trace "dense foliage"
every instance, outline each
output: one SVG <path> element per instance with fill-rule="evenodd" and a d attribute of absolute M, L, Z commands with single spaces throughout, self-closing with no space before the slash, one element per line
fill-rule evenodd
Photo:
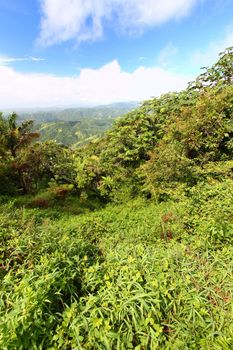
<path fill-rule="evenodd" d="M 194 189 L 191 198 L 178 203 L 170 202 L 158 204 L 139 199 L 121 205 L 111 206 L 93 213 L 87 211 L 81 215 L 71 214 L 69 201 L 65 206 L 50 209 L 22 209 L 17 201 L 1 205 L 1 279 L 0 348 L 5 349 L 173 349 L 231 349 L 233 332 L 231 328 L 232 306 L 232 234 L 233 190 L 231 181 L 227 180 L 220 185 L 199 187 Z M 82 204 L 76 202 L 76 207 L 84 210 Z"/>
<path fill-rule="evenodd" d="M 184 350 L 188 349 L 217 350 L 231 350 L 233 341 L 232 314 L 233 222 L 233 49 L 230 48 L 220 55 L 220 59 L 212 68 L 208 68 L 181 93 L 172 93 L 144 102 L 140 107 L 117 120 L 112 128 L 101 137 L 74 149 L 52 141 L 37 142 L 38 134 L 34 132 L 32 122 L 18 122 L 15 113 L 6 118 L 0 116 L 0 342 L 0 349 L 89 349 Z"/>

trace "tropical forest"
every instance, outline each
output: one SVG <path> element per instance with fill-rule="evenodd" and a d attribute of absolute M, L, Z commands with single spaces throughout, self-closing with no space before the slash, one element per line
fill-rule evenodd
<path fill-rule="evenodd" d="M 146 100 L 138 105 L 112 107 L 114 111 L 95 111 L 86 117 L 74 111 L 57 112 L 50 121 L 42 118 L 34 122 L 33 114 L 1 113 L 0 118 L 0 349 L 33 350 L 69 350 L 73 349 L 102 350 L 161 350 L 231 350 L 233 345 L 233 273 L 233 47 L 219 53 L 219 58 L 215 64 L 202 70 L 201 74 L 182 91 L 169 93 Z"/>

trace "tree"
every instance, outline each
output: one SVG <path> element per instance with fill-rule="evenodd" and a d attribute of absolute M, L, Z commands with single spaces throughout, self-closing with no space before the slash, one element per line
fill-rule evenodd
<path fill-rule="evenodd" d="M 6 120 L 3 132 L 4 143 L 6 148 L 10 153 L 13 158 L 16 158 L 17 154 L 18 151 L 24 147 L 25 147 L 30 144 L 33 140 L 39 137 L 39 133 L 31 131 L 33 126 L 33 121 L 31 120 L 22 122 L 21 125 L 17 125 L 17 119 L 18 117 L 16 113 L 12 113 Z"/>
<path fill-rule="evenodd" d="M 195 81 L 189 83 L 189 90 L 202 90 L 206 87 L 213 87 L 220 84 L 225 86 L 233 84 L 233 46 L 226 49 L 219 54 L 219 59 L 213 66 L 209 68 L 203 66 L 204 72 L 197 77 Z"/>
<path fill-rule="evenodd" d="M 39 137 L 39 134 L 35 132 L 32 132 L 33 121 L 25 121 L 18 125 L 17 120 L 18 117 L 16 113 L 12 113 L 8 118 L 4 118 L 1 112 L 0 117 L 0 174 L 2 187 L 2 191 L 4 190 L 6 193 L 6 189 L 4 189 L 4 183 L 8 185 L 5 187 L 14 188 L 22 188 L 24 193 L 28 192 L 27 191 L 27 187 L 25 183 L 23 174 L 22 169 L 19 165 L 20 165 L 20 153 L 24 150 L 31 144 L 33 140 Z"/>
<path fill-rule="evenodd" d="M 21 185 L 25 193 L 31 193 L 36 192 L 40 189 L 47 187 L 50 180 L 53 179 L 58 184 L 75 184 L 76 173 L 74 169 L 72 154 L 72 150 L 64 146 L 51 141 L 50 142 L 42 143 L 38 142 L 22 149 L 15 159 L 14 163 L 14 168 L 20 175 Z"/>

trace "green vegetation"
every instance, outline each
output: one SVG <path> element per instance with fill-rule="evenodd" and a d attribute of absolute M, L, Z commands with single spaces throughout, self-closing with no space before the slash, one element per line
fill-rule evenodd
<path fill-rule="evenodd" d="M 35 123 L 34 130 L 40 132 L 40 138 L 41 142 L 55 140 L 56 142 L 75 147 L 101 136 L 104 132 L 112 126 L 116 118 L 128 112 L 137 106 L 137 103 L 131 103 L 117 103 L 105 106 L 101 106 L 89 108 L 77 108 L 53 111 L 20 113 L 19 118 L 23 120 L 33 119 Z"/>
<path fill-rule="evenodd" d="M 112 128 L 101 137 L 74 149 L 52 142 L 34 142 L 38 134 L 32 132 L 32 123 L 17 124 L 15 113 L 7 119 L 0 117 L 0 284 L 0 349 L 99 349 L 174 350 L 179 349 L 232 350 L 233 336 L 232 317 L 233 217 L 233 49 L 230 48 L 220 55 L 219 61 L 190 84 L 184 92 L 167 94 L 145 102 L 138 108 L 116 121 Z"/>

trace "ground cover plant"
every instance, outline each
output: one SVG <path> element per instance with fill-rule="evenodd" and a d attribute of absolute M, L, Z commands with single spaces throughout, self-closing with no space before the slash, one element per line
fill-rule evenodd
<path fill-rule="evenodd" d="M 1 291 L 0 344 L 3 349 L 133 349 L 230 349 L 232 342 L 231 320 L 232 316 L 232 246 L 228 238 L 233 229 L 230 215 L 220 224 L 218 219 L 221 209 L 213 214 L 212 207 L 218 203 L 218 195 L 225 195 L 224 201 L 232 204 L 232 183 L 225 183 L 220 189 L 212 187 L 209 194 L 210 200 L 203 215 L 205 225 L 198 221 L 195 209 L 196 196 L 182 203 L 167 202 L 159 204 L 143 199 L 139 199 L 120 205 L 108 206 L 104 209 L 79 215 L 70 215 L 57 212 L 57 217 L 48 209 L 29 209 L 15 208 L 14 204 L 1 204 Z M 233 214 L 231 204 L 227 212 Z M 198 197 L 200 201 L 201 194 L 198 188 Z M 208 236 L 213 233 L 211 242 Z M 213 197 L 213 190 L 218 193 Z M 223 235 L 223 229 L 228 233 Z"/>
<path fill-rule="evenodd" d="M 233 342 L 233 304 L 232 300 L 233 250 L 233 112 L 232 85 L 233 49 L 230 48 L 220 55 L 219 61 L 194 81 L 185 91 L 169 94 L 144 102 L 139 108 L 123 117 L 102 137 L 76 149 L 52 142 L 37 142 L 39 135 L 32 131 L 32 122 L 18 124 L 16 113 L 7 118 L 0 117 L 0 349 L 97 350 L 101 349 L 172 350 L 180 349 L 231 350 Z"/>

